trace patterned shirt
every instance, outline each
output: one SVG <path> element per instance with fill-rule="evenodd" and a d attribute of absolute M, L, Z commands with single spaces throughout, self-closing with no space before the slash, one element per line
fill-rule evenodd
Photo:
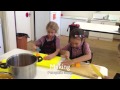
<path fill-rule="evenodd" d="M 75 48 L 72 48 L 72 57 L 75 57 L 81 54 L 82 54 L 82 44 L 84 43 L 81 43 L 79 47 Z M 86 42 L 85 41 L 83 48 L 83 52 L 84 54 L 91 53 L 91 51 L 88 43 Z M 70 53 L 71 47 L 69 43 L 67 46 L 66 44 L 66 46 L 61 49 L 63 50 L 68 50 Z"/>

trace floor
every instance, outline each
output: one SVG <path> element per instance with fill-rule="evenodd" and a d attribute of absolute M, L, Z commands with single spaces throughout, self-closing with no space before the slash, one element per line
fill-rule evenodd
<path fill-rule="evenodd" d="M 108 74 L 110 78 L 113 78 L 116 73 L 119 72 L 120 72 L 120 55 L 118 51 L 118 45 L 120 42 L 119 40 L 107 41 L 92 39 L 88 39 L 87 37 L 86 41 L 88 42 L 93 53 L 94 54 L 93 57 L 92 63 L 103 66 L 107 67 L 109 71 Z M 64 36 L 60 36 L 61 43 L 61 47 L 65 46 L 66 45 L 68 41 L 68 37 Z M 32 43 L 35 41 L 32 41 L 28 43 L 28 50 L 30 50 L 31 52 L 32 48 Z"/>

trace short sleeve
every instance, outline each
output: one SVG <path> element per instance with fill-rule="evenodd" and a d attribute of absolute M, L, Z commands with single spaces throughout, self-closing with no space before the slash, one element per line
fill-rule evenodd
<path fill-rule="evenodd" d="M 70 44 L 69 44 L 65 46 L 61 49 L 64 50 L 68 50 L 69 52 Z"/>
<path fill-rule="evenodd" d="M 56 41 L 56 49 L 60 49 L 60 40 L 57 36 Z"/>
<path fill-rule="evenodd" d="M 84 45 L 84 49 L 83 49 L 85 54 L 90 53 L 91 53 L 91 51 L 88 43 L 85 42 Z"/>
<path fill-rule="evenodd" d="M 44 43 L 45 37 L 44 35 L 43 37 L 42 37 L 35 42 L 35 45 L 39 47 L 40 46 Z"/>

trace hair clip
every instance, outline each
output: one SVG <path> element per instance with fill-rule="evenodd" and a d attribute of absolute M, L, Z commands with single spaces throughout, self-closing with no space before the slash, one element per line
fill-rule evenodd
<path fill-rule="evenodd" d="M 83 37 L 80 35 L 75 35 L 75 37 Z"/>

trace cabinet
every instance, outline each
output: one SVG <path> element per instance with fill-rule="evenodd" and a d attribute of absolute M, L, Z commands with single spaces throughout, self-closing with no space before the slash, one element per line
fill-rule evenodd
<path fill-rule="evenodd" d="M 116 22 L 114 22 L 103 20 L 94 20 L 96 21 L 91 21 L 91 23 L 101 24 L 110 25 L 116 25 Z"/>
<path fill-rule="evenodd" d="M 61 31 L 60 29 L 61 33 L 60 31 L 61 35 L 68 36 L 69 36 L 69 30 L 67 33 L 67 30 L 68 26 L 74 22 L 88 22 L 83 20 L 71 18 L 61 18 L 61 25 L 60 23 Z"/>
<path fill-rule="evenodd" d="M 115 39 L 119 39 L 120 41 L 120 35 L 114 35 L 113 38 Z M 120 22 L 117 22 L 116 25 L 119 26 L 120 24 Z"/>
<path fill-rule="evenodd" d="M 106 21 L 108 22 L 104 22 L 104 24 L 109 25 L 114 25 L 115 27 L 116 23 L 117 22 L 112 22 Z"/>
<path fill-rule="evenodd" d="M 102 33 L 96 32 L 89 32 L 89 38 L 90 38 L 94 39 L 92 38 L 101 40 L 112 41 L 114 37 L 114 35 L 112 34 Z M 95 21 L 91 21 L 91 23 L 101 24 L 110 25 L 116 25 L 116 22 L 104 21 L 97 20 Z"/>
<path fill-rule="evenodd" d="M 118 25 L 120 24 L 116 22 L 115 22 L 106 21 L 105 23 L 104 21 L 104 24 L 109 25 L 115 25 L 113 26 Z M 112 37 L 111 36 L 114 38 L 112 39 L 120 39 L 120 35 L 111 35 L 113 34 L 109 35 L 111 34 L 107 35 L 108 36 Z"/>
<path fill-rule="evenodd" d="M 120 35 L 113 35 L 114 40 L 115 39 L 119 39 L 120 41 Z"/>
<path fill-rule="evenodd" d="M 91 21 L 91 23 L 101 24 L 105 24 L 104 23 L 98 20 L 94 20 L 96 21 Z"/>
<path fill-rule="evenodd" d="M 100 33 L 96 32 L 89 32 L 89 38 L 94 39 L 99 39 L 100 35 Z"/>
<path fill-rule="evenodd" d="M 113 34 L 101 33 L 100 34 L 99 40 L 101 40 L 112 41 L 113 39 Z"/>

